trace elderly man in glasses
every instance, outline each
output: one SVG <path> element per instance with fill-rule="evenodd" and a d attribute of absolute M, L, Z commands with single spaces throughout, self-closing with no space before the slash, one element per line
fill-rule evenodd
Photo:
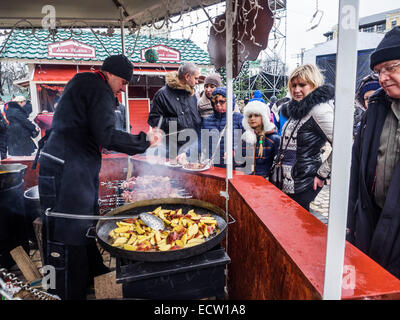
<path fill-rule="evenodd" d="M 373 71 L 378 74 L 381 87 L 369 99 L 368 108 L 361 121 L 360 130 L 353 147 L 348 214 L 348 240 L 397 277 L 400 277 L 400 132 L 400 27 L 396 27 L 387 33 L 371 56 L 370 66 Z"/>

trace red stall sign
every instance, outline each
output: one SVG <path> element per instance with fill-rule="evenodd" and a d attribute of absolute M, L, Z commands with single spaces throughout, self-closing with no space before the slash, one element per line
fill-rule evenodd
<path fill-rule="evenodd" d="M 158 61 L 171 62 L 180 62 L 181 58 L 180 51 L 174 49 L 166 46 L 164 45 L 157 45 L 155 46 L 149 47 L 141 49 L 141 59 L 145 61 L 145 52 L 149 49 L 154 49 L 158 54 Z"/>
<path fill-rule="evenodd" d="M 48 56 L 55 57 L 61 57 L 82 58 L 96 58 L 96 49 L 93 47 L 77 41 L 73 40 L 65 40 L 67 41 L 55 42 L 57 43 L 48 44 Z"/>

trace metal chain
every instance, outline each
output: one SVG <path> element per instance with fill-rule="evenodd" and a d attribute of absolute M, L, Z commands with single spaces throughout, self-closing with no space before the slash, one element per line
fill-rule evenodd
<path fill-rule="evenodd" d="M 18 287 L 30 293 L 31 295 L 32 296 L 38 300 L 60 300 L 55 297 L 50 295 L 47 293 L 36 288 L 31 287 L 26 283 L 18 279 L 15 274 L 9 272 L 4 268 L 0 268 L 0 276 L 2 276 L 5 280 L 7 279 L 14 287 Z M 5 289 L 7 288 L 2 288 Z"/>
<path fill-rule="evenodd" d="M 182 9 L 175 15 L 179 18 L 172 21 L 172 14 L 169 13 L 170 1 L 162 1 L 167 10 L 168 14 L 164 18 L 161 25 L 157 25 L 157 18 L 150 9 L 146 12 L 151 18 L 147 24 L 146 24 L 148 28 L 154 27 L 156 30 L 160 30 L 170 23 L 177 23 L 182 20 L 185 13 L 191 12 L 196 5 L 202 9 L 211 25 L 214 29 L 216 33 L 220 33 L 225 32 L 225 19 L 221 20 L 219 25 L 214 23 L 212 18 L 206 10 L 205 5 L 201 0 L 197 0 L 194 5 L 191 5 L 188 0 L 182 0 Z M 86 25 L 86 28 L 89 28 L 107 53 L 111 54 L 104 45 L 97 35 L 101 32 L 95 31 L 85 20 L 72 20 L 70 28 L 64 28 L 65 30 L 69 30 L 70 34 L 67 39 L 61 38 L 57 31 L 60 27 L 56 25 L 56 30 L 49 31 L 45 38 L 38 37 L 33 27 L 32 23 L 25 19 L 17 21 L 9 33 L 0 49 L 0 54 L 1 54 L 13 32 L 22 23 L 28 24 L 29 28 L 25 27 L 24 29 L 29 29 L 30 35 L 34 36 L 39 41 L 47 41 L 51 36 L 54 42 L 56 39 L 63 40 L 69 40 L 74 35 L 78 34 L 73 30 L 78 27 L 78 23 L 81 25 Z M 248 10 L 238 6 L 238 0 L 235 0 L 234 7 L 234 21 L 242 14 L 241 19 L 245 22 L 250 11 L 257 10 L 254 19 L 255 23 L 259 11 L 262 7 L 257 0 L 250 0 L 250 9 Z M 250 29 L 250 40 L 257 46 L 262 46 L 256 42 L 253 34 L 257 25 L 254 23 L 252 29 Z M 242 38 L 237 40 L 241 46 L 241 51 L 244 51 L 242 40 L 244 35 L 240 37 Z M 107 36 L 113 35 L 113 27 L 108 28 Z M 132 51 L 130 55 L 133 55 L 136 45 L 137 37 Z M 144 23 L 140 23 L 136 24 L 139 26 L 139 32 Z M 193 28 L 190 36 L 188 40 L 190 40 L 193 33 Z M 183 10 L 185 4 L 189 9 Z M 60 25 L 60 21 L 56 21 L 56 24 Z M 191 23 L 192 27 L 197 24 Z M 317 1 L 317 11 L 318 9 L 318 0 Z"/>

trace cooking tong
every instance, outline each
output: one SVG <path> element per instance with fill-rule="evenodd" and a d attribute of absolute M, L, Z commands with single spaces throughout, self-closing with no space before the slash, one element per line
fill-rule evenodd
<path fill-rule="evenodd" d="M 222 138 L 223 137 L 227 126 L 225 124 L 225 126 L 221 132 L 220 131 L 219 139 L 218 139 L 216 147 L 213 154 L 212 155 L 210 159 L 208 159 L 201 163 L 208 165 L 211 165 L 216 155 L 221 142 Z"/>

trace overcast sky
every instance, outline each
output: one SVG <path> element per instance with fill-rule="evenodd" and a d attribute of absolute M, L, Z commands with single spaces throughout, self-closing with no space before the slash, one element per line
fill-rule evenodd
<path fill-rule="evenodd" d="M 326 41 L 326 38 L 322 35 L 331 29 L 338 21 L 338 16 L 339 0 L 287 0 L 287 25 L 286 42 L 287 48 L 286 61 L 290 72 L 295 67 L 297 62 L 296 55 L 300 53 L 302 48 L 308 49 L 312 48 L 315 44 Z M 173 38 L 182 37 L 192 40 L 202 48 L 207 51 L 207 46 L 210 23 L 200 23 L 208 20 L 202 9 L 198 11 L 190 17 L 173 27 L 179 29 L 183 27 L 183 30 L 172 32 L 170 36 Z M 363 17 L 390 10 L 400 8 L 400 0 L 359 0 L 360 6 L 360 12 L 359 16 Z M 316 11 L 316 3 L 318 2 L 318 10 L 324 11 L 319 26 L 310 31 L 306 31 L 315 23 L 311 23 L 312 16 Z M 211 17 L 221 14 L 225 11 L 225 5 L 220 5 L 209 7 L 208 12 Z M 189 27 L 190 24 L 198 24 L 194 27 Z M 279 51 L 283 54 L 283 49 Z"/>
<path fill-rule="evenodd" d="M 295 55 L 301 52 L 301 48 L 310 49 L 317 43 L 326 41 L 326 38 L 322 35 L 326 32 L 331 30 L 334 25 L 338 23 L 338 15 L 339 1 L 321 0 L 318 1 L 318 9 L 324 12 L 319 26 L 311 31 L 307 31 L 312 24 L 310 22 L 316 9 L 316 0 L 287 0 L 287 62 L 290 68 L 296 67 L 296 61 Z M 400 8 L 400 0 L 359 0 L 360 8 L 359 16 L 364 17 L 390 10 Z"/>

